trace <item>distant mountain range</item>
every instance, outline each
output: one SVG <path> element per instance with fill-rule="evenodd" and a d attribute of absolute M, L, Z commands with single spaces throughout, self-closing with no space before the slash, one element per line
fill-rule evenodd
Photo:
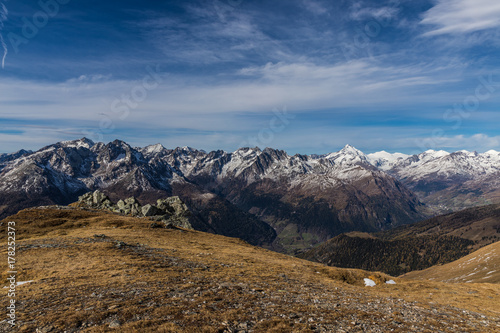
<path fill-rule="evenodd" d="M 242 148 L 230 153 L 221 150 L 208 152 L 187 147 L 168 149 L 158 144 L 136 149 L 122 141 L 117 140 L 107 144 L 84 139 L 61 142 L 43 148 L 35 152 L 23 150 L 13 154 L 0 154 L 0 214 L 4 217 L 26 207 L 47 204 L 66 204 L 77 200 L 78 195 L 98 189 L 109 195 L 113 199 L 134 196 L 143 203 L 151 203 L 164 196 L 179 195 L 193 213 L 192 225 L 197 229 L 241 238 L 253 244 L 266 246 L 287 253 L 296 253 L 344 232 L 355 231 L 375 232 L 422 220 L 436 213 L 496 201 L 496 177 L 500 169 L 500 153 L 492 151 L 484 154 L 461 152 L 450 154 L 443 152 L 428 151 L 419 155 L 390 154 L 383 152 L 367 155 L 348 145 L 338 152 L 324 155 L 289 155 L 283 151 L 274 149 Z"/>
<path fill-rule="evenodd" d="M 433 208 L 436 212 L 443 213 L 460 210 L 469 207 L 500 202 L 500 152 L 493 150 L 480 154 L 476 152 L 460 151 L 452 153 L 441 151 L 429 150 L 420 154 L 411 156 L 397 153 L 393 154 L 382 152 L 366 155 L 373 165 L 400 180 L 418 195 L 421 200 Z"/>

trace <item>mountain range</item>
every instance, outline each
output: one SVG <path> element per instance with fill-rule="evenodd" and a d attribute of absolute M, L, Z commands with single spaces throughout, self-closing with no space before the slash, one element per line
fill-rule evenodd
<path fill-rule="evenodd" d="M 385 152 L 381 152 L 367 155 L 372 164 L 392 175 L 409 187 L 425 203 L 433 208 L 435 212 L 444 213 L 461 210 L 470 207 L 500 202 L 500 152 L 491 150 L 481 154 L 464 150 L 451 153 L 444 151 L 429 150 L 418 155 L 390 154 Z"/>
<path fill-rule="evenodd" d="M 99 189 L 114 199 L 134 196 L 144 204 L 166 196 L 178 195 L 193 213 L 191 223 L 195 229 L 241 238 L 255 245 L 260 245 L 291 254 L 302 251 L 342 233 L 353 231 L 374 232 L 416 222 L 440 212 L 457 210 L 464 207 L 497 201 L 496 178 L 500 169 L 500 153 L 492 151 L 482 154 L 464 152 L 448 153 L 440 151 L 429 151 L 412 156 L 382 152 L 367 155 L 349 145 L 337 152 L 323 155 L 288 155 L 285 151 L 273 149 L 242 148 L 230 153 L 221 150 L 208 152 L 187 147 L 168 149 L 159 144 L 135 148 L 118 139 L 107 144 L 84 139 L 66 141 L 47 146 L 35 152 L 23 150 L 16 153 L 0 155 L 0 215 L 4 217 L 27 207 L 52 204 L 66 204 L 76 201 L 79 195 Z"/>

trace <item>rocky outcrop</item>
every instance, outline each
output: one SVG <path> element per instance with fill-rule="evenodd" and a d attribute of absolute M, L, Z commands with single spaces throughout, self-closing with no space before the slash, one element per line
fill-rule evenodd
<path fill-rule="evenodd" d="M 89 192 L 79 197 L 78 202 L 80 204 L 82 204 L 78 206 L 85 206 L 89 208 L 104 209 L 109 209 L 113 207 L 113 204 L 110 199 L 106 195 L 99 191 L 94 191 L 96 192 Z"/>
<path fill-rule="evenodd" d="M 165 227 L 175 226 L 187 229 L 193 229 L 189 220 L 191 213 L 187 207 L 178 196 L 169 197 L 164 199 L 157 199 L 157 205 L 146 204 L 143 207 L 136 198 L 132 197 L 121 200 L 114 204 L 109 197 L 97 190 L 96 191 L 87 193 L 79 197 L 74 206 L 103 210 L 106 210 L 117 213 L 137 217 L 145 217 L 158 222 L 163 222 Z M 159 226 L 157 222 L 155 226 Z"/>

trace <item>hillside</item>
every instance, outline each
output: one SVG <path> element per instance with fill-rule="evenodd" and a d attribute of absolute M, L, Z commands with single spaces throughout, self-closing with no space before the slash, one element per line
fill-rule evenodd
<path fill-rule="evenodd" d="M 490 205 L 470 208 L 457 212 L 434 217 L 408 226 L 400 227 L 385 231 L 380 233 L 376 233 L 376 236 L 383 239 L 404 239 L 410 236 L 453 236 L 473 241 L 475 242 L 474 249 L 496 242 L 500 237 L 500 204 Z"/>
<path fill-rule="evenodd" d="M 459 212 L 436 217 L 410 225 L 378 233 L 360 235 L 359 233 L 350 233 L 337 236 L 318 246 L 298 256 L 302 258 L 338 267 L 359 268 L 368 270 L 381 271 L 394 275 L 398 275 L 415 270 L 421 270 L 435 265 L 447 263 L 458 259 L 479 248 L 500 240 L 500 205 L 490 205 L 488 206 L 472 208 Z"/>
<path fill-rule="evenodd" d="M 410 279 L 424 279 L 447 282 L 472 283 L 500 283 L 500 242 L 496 242 L 480 249 L 462 258 L 447 264 L 438 266 L 434 266 L 424 270 L 411 272 L 406 274 L 402 277 Z"/>
<path fill-rule="evenodd" d="M 448 284 L 437 282 L 396 279 L 396 284 L 384 284 L 390 277 L 380 273 L 371 273 L 359 270 L 333 268 L 254 247 L 237 239 L 185 229 L 150 228 L 151 221 L 104 212 L 73 208 L 50 207 L 25 210 L 1 222 L 4 227 L 8 221 L 16 221 L 16 256 L 17 282 L 16 307 L 19 332 L 147 332 L 409 332 L 500 332 L 500 319 L 497 306 L 500 298 L 500 286 L 488 284 Z M 7 256 L 6 233 L 1 233 L 0 240 L 2 244 L 1 277 L 5 281 L 7 274 Z M 362 281 L 369 277 L 378 283 L 375 287 L 365 287 Z M 11 331 L 4 320 L 0 325 L 0 331 Z M 2 297 L 7 297 L 7 289 L 0 289 Z"/>

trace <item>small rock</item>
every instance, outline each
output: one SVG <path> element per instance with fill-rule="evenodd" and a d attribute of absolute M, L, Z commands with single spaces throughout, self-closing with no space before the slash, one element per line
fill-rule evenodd
<path fill-rule="evenodd" d="M 117 328 L 121 326 L 121 322 L 115 319 L 116 320 L 111 321 L 109 325 L 109 328 Z"/>
<path fill-rule="evenodd" d="M 115 246 L 120 249 L 121 248 L 125 247 L 126 246 L 128 245 L 126 243 L 121 241 L 117 241 Z"/>
<path fill-rule="evenodd" d="M 245 323 L 241 323 L 238 325 L 238 329 L 240 329 L 244 330 L 248 329 L 248 323 L 244 322 Z"/>
<path fill-rule="evenodd" d="M 375 281 L 372 281 L 374 280 L 368 278 L 364 278 L 365 287 L 366 286 L 374 287 L 376 285 Z"/>
<path fill-rule="evenodd" d="M 53 330 L 53 326 L 49 325 L 41 328 L 37 328 L 36 331 L 36 333 L 47 333 L 52 331 Z"/>

